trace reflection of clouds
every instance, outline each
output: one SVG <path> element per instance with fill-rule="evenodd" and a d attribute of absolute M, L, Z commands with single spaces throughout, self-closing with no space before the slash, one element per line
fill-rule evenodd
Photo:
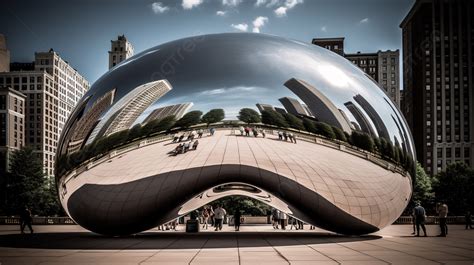
<path fill-rule="evenodd" d="M 249 86 L 236 86 L 238 87 L 224 88 L 219 88 L 215 89 L 207 90 L 197 93 L 196 97 L 197 96 L 210 96 L 220 94 L 226 94 L 233 97 L 246 96 L 248 96 L 247 92 L 252 91 L 259 91 L 256 93 L 260 93 L 264 91 L 261 90 L 267 90 L 264 88 Z M 232 93 L 232 95 L 231 95 L 227 93 Z"/>

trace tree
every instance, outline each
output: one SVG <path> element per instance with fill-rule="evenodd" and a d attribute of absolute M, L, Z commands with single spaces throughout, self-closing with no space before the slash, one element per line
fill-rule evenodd
<path fill-rule="evenodd" d="M 216 123 L 221 121 L 224 119 L 225 115 L 225 113 L 223 109 L 212 109 L 204 115 L 201 120 L 201 122 L 203 122 L 207 124 L 208 127 L 211 123 Z"/>
<path fill-rule="evenodd" d="M 273 110 L 264 110 L 260 112 L 262 113 L 261 118 L 262 123 L 270 125 L 273 125 L 282 128 L 287 128 L 288 126 L 288 124 L 282 114 L 279 113 Z"/>
<path fill-rule="evenodd" d="M 176 118 L 175 115 L 169 115 L 171 116 L 167 116 L 159 121 L 152 129 L 152 133 L 155 133 L 169 130 L 170 129 L 174 126 L 176 122 Z"/>
<path fill-rule="evenodd" d="M 474 206 L 472 203 L 474 200 L 474 170 L 461 162 L 456 162 L 448 166 L 445 171 L 440 172 L 433 178 L 433 189 L 435 193 L 436 202 L 445 202 L 449 208 L 450 214 L 457 215 L 463 215 L 467 210 L 474 211 Z"/>
<path fill-rule="evenodd" d="M 283 116 L 289 126 L 290 127 L 299 130 L 305 130 L 305 126 L 303 124 L 302 120 L 290 113 L 284 113 Z"/>
<path fill-rule="evenodd" d="M 335 135 L 335 138 L 338 140 L 347 142 L 347 139 L 344 133 L 340 128 L 333 126 L 331 127 Z"/>
<path fill-rule="evenodd" d="M 254 199 L 248 197 L 242 196 L 229 196 L 227 197 L 221 198 L 211 203 L 215 209 L 218 204 L 222 206 L 226 210 L 229 215 L 233 215 L 237 208 L 243 215 L 260 216 L 266 216 L 269 211 L 271 211 L 271 207 L 270 207 L 264 203 Z"/>
<path fill-rule="evenodd" d="M 30 207 L 33 213 L 42 215 L 47 214 L 53 214 L 59 212 L 59 207 L 57 199 L 55 195 L 55 189 L 44 175 L 42 162 L 31 147 L 24 147 L 21 149 L 13 152 L 10 162 L 10 171 L 8 177 L 6 190 L 6 194 L 7 201 L 6 205 L 8 214 L 18 214 L 21 209 L 26 206 Z"/>
<path fill-rule="evenodd" d="M 417 162 L 416 165 L 416 171 L 413 190 L 412 201 L 415 202 L 419 201 L 425 208 L 431 208 L 427 206 L 433 205 L 434 194 L 432 188 L 432 179 L 425 172 L 422 166 Z"/>
<path fill-rule="evenodd" d="M 307 118 L 304 118 L 303 121 L 303 126 L 304 126 L 306 131 L 313 133 L 317 133 L 317 131 L 315 123 L 311 120 Z"/>
<path fill-rule="evenodd" d="M 254 110 L 250 108 L 242 108 L 239 112 L 238 119 L 243 122 L 250 124 L 251 123 L 257 123 L 261 122 L 261 120 L 260 116 L 257 111 Z"/>
<path fill-rule="evenodd" d="M 140 137 L 142 134 L 141 128 L 142 130 L 141 124 L 135 124 L 130 130 L 129 128 L 128 136 L 128 140 L 131 141 L 135 139 Z M 109 139 L 110 141 L 110 138 Z"/>
<path fill-rule="evenodd" d="M 316 127 L 317 133 L 326 137 L 330 139 L 334 139 L 335 138 L 335 134 L 331 127 L 327 124 L 323 122 L 317 122 L 315 123 Z"/>
<path fill-rule="evenodd" d="M 375 145 L 373 140 L 371 136 L 363 132 L 357 131 L 353 131 L 351 135 L 351 144 L 352 144 L 362 149 L 372 152 L 374 151 L 374 147 Z"/>
<path fill-rule="evenodd" d="M 187 113 L 180 119 L 174 124 L 174 127 L 187 128 L 191 127 L 190 126 L 198 124 L 201 120 L 202 112 L 198 110 L 194 110 L 196 111 L 191 111 Z"/>

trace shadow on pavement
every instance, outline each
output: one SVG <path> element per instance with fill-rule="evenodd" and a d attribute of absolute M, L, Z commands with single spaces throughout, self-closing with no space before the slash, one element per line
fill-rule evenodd
<path fill-rule="evenodd" d="M 327 233 L 307 232 L 300 232 L 296 233 L 286 232 L 221 232 L 217 233 L 203 232 L 192 234 L 180 232 L 168 232 L 164 233 L 148 232 L 126 237 L 108 237 L 92 233 L 84 232 L 72 232 L 67 233 L 52 233 L 20 234 L 0 235 L 0 247 L 27 248 L 58 249 L 91 249 L 96 250 L 103 249 L 107 250 L 134 249 L 157 249 L 161 248 L 176 249 L 217 248 L 242 247 L 288 246 L 307 244 L 316 244 L 354 242 L 380 239 L 381 237 L 376 235 L 356 236 L 344 236 Z"/>

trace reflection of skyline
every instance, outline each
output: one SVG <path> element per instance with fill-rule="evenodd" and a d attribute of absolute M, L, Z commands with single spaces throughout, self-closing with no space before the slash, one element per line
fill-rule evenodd
<path fill-rule="evenodd" d="M 148 107 L 165 94 L 172 89 L 172 87 L 167 80 L 160 80 L 143 84 L 130 91 L 129 93 L 125 95 L 113 105 L 101 119 L 87 140 L 86 144 L 92 143 L 95 139 L 104 135 L 107 135 L 122 129 L 128 129 L 143 112 Z"/>
<path fill-rule="evenodd" d="M 398 139 L 403 139 L 396 125 L 390 115 L 394 111 L 380 100 L 386 96 L 371 80 L 367 79 L 362 71 L 342 57 L 314 45 L 263 34 L 213 34 L 179 40 L 157 46 L 136 55 L 136 61 L 131 59 L 121 66 L 107 73 L 94 84 L 92 88 L 95 92 L 89 95 L 94 100 L 113 86 L 118 88 L 116 98 L 122 98 L 129 91 L 157 76 L 165 78 L 173 85 L 173 89 L 153 104 L 137 119 L 136 123 L 142 121 L 156 108 L 192 101 L 195 105 L 189 110 L 199 110 L 205 113 L 211 109 L 224 108 L 227 120 L 236 120 L 240 109 L 249 107 L 258 110 L 254 103 L 266 103 L 275 107 L 280 106 L 279 98 L 288 97 L 298 98 L 281 84 L 293 77 L 303 80 L 315 87 L 330 100 L 339 111 L 341 118 L 347 123 L 344 114 L 350 122 L 348 127 L 352 127 L 352 122 L 357 123 L 356 119 L 343 103 L 353 100 L 353 95 L 360 94 L 369 102 L 384 122 L 392 138 L 396 133 Z M 185 56 L 174 67 L 174 73 L 157 75 L 163 62 L 167 60 L 170 54 L 174 54 L 183 47 L 183 43 L 192 41 L 197 47 Z M 341 77 L 344 82 L 337 82 L 332 79 Z M 404 122 L 402 132 L 407 129 Z M 202 67 L 202 62 L 206 62 L 206 67 Z M 334 68 L 339 70 L 332 74 Z M 330 74 L 323 77 L 324 73 Z"/>
<path fill-rule="evenodd" d="M 337 127 L 348 133 L 352 131 L 350 125 L 342 115 L 337 107 L 333 104 L 331 100 L 325 96 L 323 92 L 319 91 L 318 89 L 304 81 L 293 78 L 291 78 L 283 84 L 294 93 L 304 102 L 319 121 L 325 122 L 329 124 Z"/>
<path fill-rule="evenodd" d="M 88 111 L 77 123 L 76 129 L 75 129 L 68 147 L 68 153 L 74 152 L 78 150 L 83 147 L 84 141 L 89 135 L 94 126 L 96 125 L 100 117 L 105 110 L 110 107 L 114 99 L 115 89 L 112 89 L 107 93 L 94 102 Z"/>
<path fill-rule="evenodd" d="M 164 118 L 168 116 L 174 116 L 176 120 L 180 119 L 185 113 L 189 111 L 189 109 L 193 106 L 193 102 L 188 102 L 186 103 L 178 104 L 165 106 L 163 107 L 158 108 L 152 111 L 142 123 L 143 124 L 145 124 L 153 120 L 159 120 Z"/>

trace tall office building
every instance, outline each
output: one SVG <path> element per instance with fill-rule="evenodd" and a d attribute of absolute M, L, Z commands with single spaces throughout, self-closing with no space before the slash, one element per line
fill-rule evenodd
<path fill-rule="evenodd" d="M 287 97 L 282 97 L 284 98 L 280 98 L 279 100 L 282 104 L 288 113 L 292 114 L 296 116 L 310 116 L 309 114 L 300 102 L 296 99 Z"/>
<path fill-rule="evenodd" d="M 474 40 L 474 2 L 467 0 L 417 0 L 401 24 L 403 49 L 404 73 L 404 96 L 402 109 L 412 131 L 416 148 L 418 161 L 423 165 L 427 173 L 433 175 L 444 169 L 451 163 L 458 161 L 463 161 L 472 167 L 474 166 Z"/>
<path fill-rule="evenodd" d="M 0 176 L 3 177 L 9 168 L 9 163 L 12 152 L 21 148 L 25 143 L 25 100 L 26 96 L 20 92 L 10 88 L 0 86 Z M 0 183 L 4 183 L 3 182 L 0 178 Z"/>
<path fill-rule="evenodd" d="M 109 69 L 113 68 L 116 65 L 132 56 L 133 56 L 134 52 L 133 46 L 132 45 L 127 39 L 124 35 L 119 35 L 121 36 L 118 36 L 117 40 L 111 40 L 111 50 L 107 53 L 109 53 Z"/>
<path fill-rule="evenodd" d="M 332 51 L 344 57 L 356 65 L 379 84 L 379 85 L 396 104 L 400 107 L 399 60 L 399 50 L 392 51 L 390 50 L 384 51 L 378 51 L 374 53 L 363 53 L 359 52 L 350 54 L 344 52 L 344 38 L 316 38 L 311 41 L 314 44 Z"/>
<path fill-rule="evenodd" d="M 272 105 L 268 104 L 258 103 L 256 105 L 259 111 L 261 112 L 265 110 L 273 110 L 274 112 L 275 108 Z"/>
<path fill-rule="evenodd" d="M 185 113 L 187 113 L 192 106 L 193 106 L 193 102 L 190 102 L 186 103 L 171 105 L 158 108 L 152 111 L 143 122 L 143 124 L 145 124 L 153 120 L 160 120 L 168 116 L 175 116 L 176 121 L 177 120 L 183 117 Z"/>
<path fill-rule="evenodd" d="M 31 69 L 29 68 L 25 71 L 15 71 L 0 73 L 0 86 L 8 86 L 26 95 L 25 130 L 25 144 L 34 147 L 38 156 L 43 162 L 45 174 L 51 177 L 54 173 L 54 167 L 57 144 L 58 140 L 68 116 L 79 100 L 89 88 L 89 82 L 82 77 L 76 70 L 51 49 L 49 52 L 45 52 L 35 53 L 34 71 L 27 71 Z"/>
<path fill-rule="evenodd" d="M 304 102 L 319 121 L 324 122 L 328 124 L 339 128 L 346 132 L 351 133 L 352 131 L 351 126 L 343 116 L 338 108 L 320 91 L 314 87 L 303 81 L 293 78 L 286 81 L 284 85 L 299 97 Z"/>
<path fill-rule="evenodd" d="M 0 34 L 0 72 L 9 72 L 10 70 L 10 53 L 7 47 L 6 39 L 4 35 Z"/>

